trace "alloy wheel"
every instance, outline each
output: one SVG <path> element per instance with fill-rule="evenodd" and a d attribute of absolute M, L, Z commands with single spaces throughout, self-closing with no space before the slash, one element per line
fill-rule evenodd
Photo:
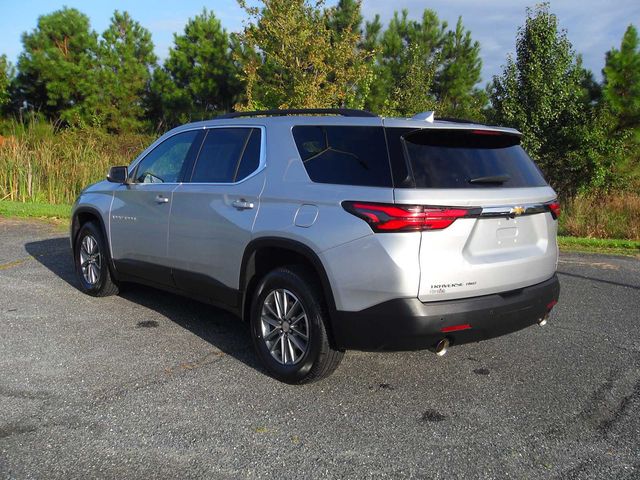
<path fill-rule="evenodd" d="M 92 235 L 86 235 L 82 240 L 79 255 L 81 270 L 85 281 L 90 285 L 94 285 L 99 281 L 102 264 L 102 258 L 97 241 Z"/>
<path fill-rule="evenodd" d="M 275 289 L 268 294 L 264 300 L 261 312 L 261 328 L 262 338 L 273 358 L 281 364 L 287 366 L 294 365 L 302 359 L 308 350 L 309 346 L 309 322 L 304 308 L 301 302 L 291 291 L 284 289 Z"/>

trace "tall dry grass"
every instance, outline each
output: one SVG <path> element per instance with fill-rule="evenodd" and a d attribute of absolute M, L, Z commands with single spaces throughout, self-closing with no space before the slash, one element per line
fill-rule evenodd
<path fill-rule="evenodd" d="M 564 235 L 595 238 L 610 238 L 640 240 L 640 192 L 631 191 L 614 193 L 598 196 L 579 196 L 563 205 L 563 212 L 560 218 L 560 233 Z"/>
<path fill-rule="evenodd" d="M 97 129 L 67 129 L 59 131 L 50 123 L 33 121 L 27 124 L 13 122 L 3 125 L 0 146 L 0 200 L 32 201 L 56 204 L 73 202 L 81 190 L 88 185 L 104 178 L 109 167 L 115 165 L 126 165 L 153 140 L 149 135 L 127 134 L 113 136 Z"/>

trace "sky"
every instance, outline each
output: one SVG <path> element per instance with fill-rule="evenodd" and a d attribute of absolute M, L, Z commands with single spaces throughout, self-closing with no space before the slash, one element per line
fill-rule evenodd
<path fill-rule="evenodd" d="M 164 60 L 173 41 L 173 33 L 182 31 L 187 20 L 196 15 L 205 7 L 213 11 L 228 31 L 240 31 L 246 16 L 235 0 L 83 0 L 0 0 L 0 54 L 5 54 L 15 64 L 22 49 L 21 33 L 35 29 L 38 16 L 66 6 L 76 8 L 89 16 L 93 29 L 100 33 L 106 29 L 114 9 L 125 10 L 151 32 L 158 57 Z M 517 28 L 524 23 L 526 7 L 535 5 L 535 0 L 364 0 L 362 9 L 365 20 L 370 20 L 378 13 L 385 24 L 392 16 L 394 10 L 408 9 L 410 18 L 419 19 L 425 7 L 435 10 L 440 18 L 454 27 L 458 17 L 462 16 L 465 27 L 471 31 L 473 39 L 480 41 L 483 64 L 482 83 L 486 83 L 495 75 L 500 73 L 508 54 L 514 52 Z M 640 28 L 640 0 L 551 0 L 551 9 L 558 17 L 562 28 L 566 29 L 575 50 L 583 56 L 584 65 L 600 79 L 606 50 L 619 46 L 623 34 L 630 22 Z M 337 0 L 328 0 L 327 5 L 335 4 Z"/>

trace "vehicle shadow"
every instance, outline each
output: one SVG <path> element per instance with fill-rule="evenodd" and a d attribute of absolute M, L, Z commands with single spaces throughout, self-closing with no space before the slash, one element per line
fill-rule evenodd
<path fill-rule="evenodd" d="M 233 357 L 254 369 L 266 374 L 255 355 L 247 325 L 228 312 L 203 303 L 149 287 L 127 283 L 122 286 L 119 296 L 129 301 L 154 311 L 201 338 L 224 353 Z M 70 287 L 78 288 L 69 242 L 67 238 L 54 238 L 25 243 L 25 250 L 37 261 L 67 283 Z M 158 323 L 145 321 L 137 324 L 139 328 L 154 328 Z"/>

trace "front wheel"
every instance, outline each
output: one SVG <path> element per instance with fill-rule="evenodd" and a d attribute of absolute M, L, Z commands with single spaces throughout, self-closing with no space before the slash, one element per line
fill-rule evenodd
<path fill-rule="evenodd" d="M 267 274 L 258 285 L 251 307 L 251 329 L 254 345 L 259 358 L 272 376 L 281 381 L 294 384 L 312 382 L 328 376 L 336 369 L 345 353 L 332 348 L 329 341 L 326 324 L 327 318 L 321 291 L 314 276 L 303 267 L 292 266 L 278 268 Z"/>
<path fill-rule="evenodd" d="M 76 273 L 82 291 L 92 296 L 101 297 L 117 294 L 119 290 L 117 285 L 112 279 L 108 263 L 108 254 L 106 242 L 100 228 L 94 222 L 89 222 L 82 225 L 75 241 L 74 258 Z"/>

